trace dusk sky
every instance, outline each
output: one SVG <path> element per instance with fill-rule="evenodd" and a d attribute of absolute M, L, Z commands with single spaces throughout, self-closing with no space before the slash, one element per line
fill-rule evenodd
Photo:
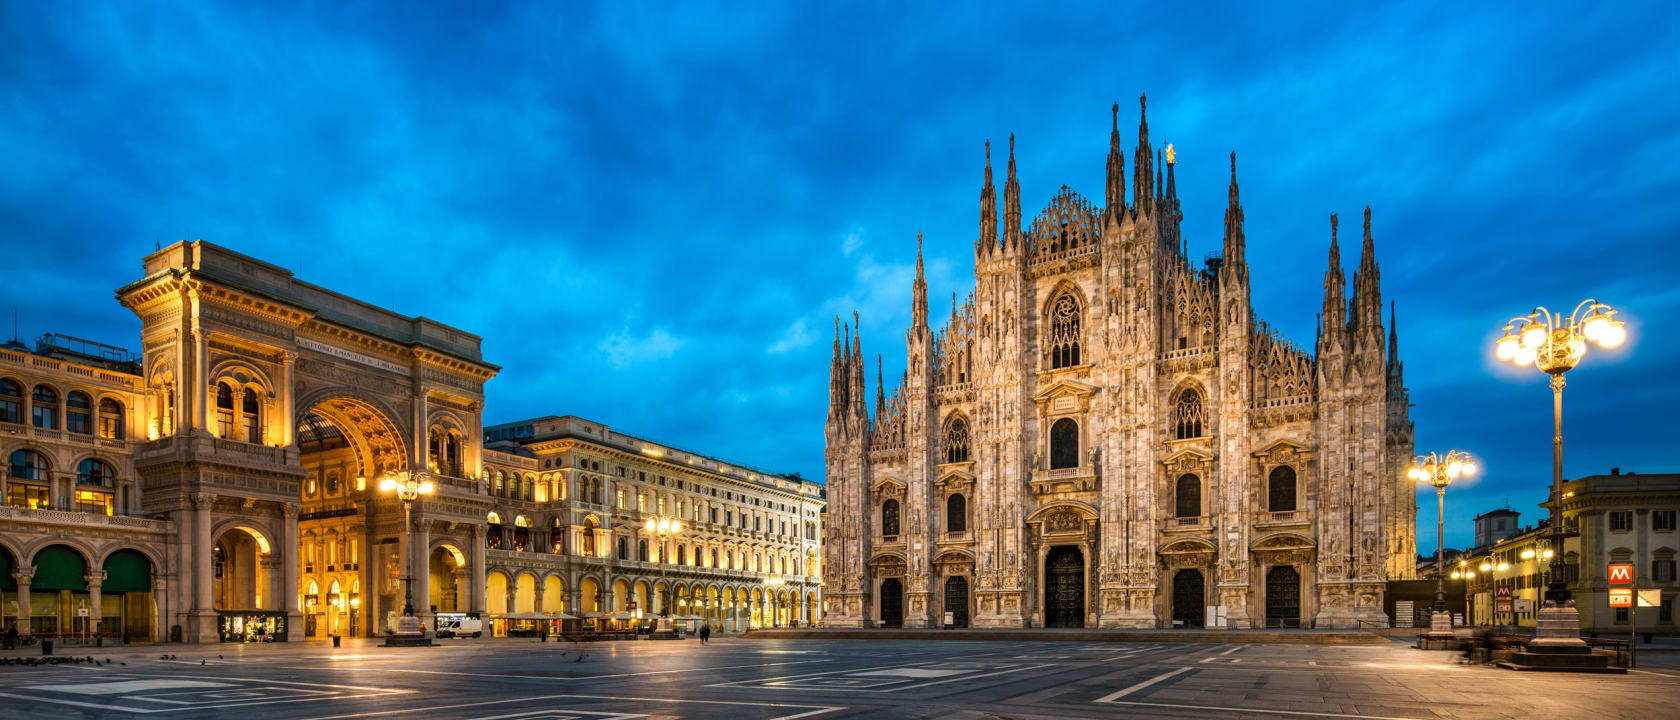
<path fill-rule="evenodd" d="M 487 424 L 547 414 L 579 414 L 635 434 L 763 468 L 821 479 L 832 321 L 859 311 L 866 355 L 883 354 L 888 378 L 902 371 L 917 231 L 924 233 L 934 318 L 971 289 L 984 142 L 1016 134 L 1024 216 L 1029 223 L 1063 183 L 1100 203 L 1112 103 L 1119 101 L 1125 151 L 1136 143 L 1137 95 L 1148 92 L 1151 140 L 1172 144 L 1192 257 L 1219 251 L 1230 151 L 1237 151 L 1256 313 L 1301 345 L 1312 346 L 1333 211 L 1342 215 L 1344 269 L 1352 279 L 1361 209 L 1370 205 L 1385 300 L 1394 299 L 1419 451 L 1465 449 L 1482 459 L 1486 476 L 1448 491 L 1448 546 L 1467 544 L 1473 515 L 1508 503 L 1533 523 L 1550 479 L 1550 395 L 1539 371 L 1497 367 L 1490 348 L 1505 320 L 1541 304 L 1566 312 L 1589 295 L 1621 309 L 1633 336 L 1622 351 L 1590 353 L 1565 390 L 1566 477 L 1623 470 L 1680 473 L 1676 321 L 1680 314 L 1680 58 L 1676 3 L 1520 3 L 1500 12 L 1462 3 L 1404 3 L 1383 14 L 1348 15 L 1346 2 L 1165 10 L 1164 6 L 748 2 L 731 8 L 671 3 L 112 3 L 53 3 L 0 4 L 0 229 L 8 271 L 0 302 L 17 310 L 24 339 L 55 331 L 137 349 L 139 322 L 111 298 L 155 246 L 198 237 L 291 269 L 304 281 L 481 334 L 485 359 L 504 368 L 488 386 Z M 1419 550 L 1435 549 L 1433 492 L 1420 496 Z"/>

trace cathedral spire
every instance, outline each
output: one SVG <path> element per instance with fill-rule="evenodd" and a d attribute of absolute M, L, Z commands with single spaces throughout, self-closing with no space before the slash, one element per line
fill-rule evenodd
<path fill-rule="evenodd" d="M 1107 166 L 1105 200 L 1108 212 L 1117 218 L 1125 210 L 1124 167 L 1124 155 L 1120 145 L 1120 136 L 1118 130 L 1118 103 L 1115 102 L 1112 109 L 1113 117 Z"/>
<path fill-rule="evenodd" d="M 1156 170 L 1155 195 L 1157 204 L 1161 203 L 1164 199 L 1163 194 L 1164 189 L 1162 153 L 1159 147 L 1156 151 Z"/>
<path fill-rule="evenodd" d="M 996 251 L 998 247 L 996 195 L 993 183 L 990 159 L 990 143 L 988 139 L 985 144 L 985 158 L 984 181 L 981 193 L 980 226 L 976 250 L 978 256 Z"/>
<path fill-rule="evenodd" d="M 1332 213 L 1330 217 L 1332 236 L 1329 252 L 1328 268 L 1324 280 L 1324 301 L 1321 314 L 1320 343 L 1320 353 L 1323 353 L 1328 340 L 1339 337 L 1346 332 L 1345 276 L 1342 270 L 1337 233 L 1339 221 L 1336 214 Z"/>
<path fill-rule="evenodd" d="M 925 337 L 928 326 L 928 311 L 927 284 L 925 278 L 922 243 L 922 234 L 918 231 L 917 244 L 916 272 L 913 284 L 913 297 L 912 320 L 913 330 L 917 338 Z"/>
<path fill-rule="evenodd" d="M 1152 202 L 1155 192 L 1152 181 L 1154 177 L 1151 165 L 1152 154 L 1148 136 L 1146 113 L 1146 95 L 1140 95 L 1140 121 L 1138 131 L 1138 143 L 1134 153 L 1134 187 L 1133 191 L 1134 207 L 1139 213 L 1147 213 L 1152 206 Z"/>
<path fill-rule="evenodd" d="M 1239 282 L 1246 281 L 1248 272 L 1245 255 L 1245 247 L 1244 214 L 1240 203 L 1238 183 L 1236 173 L 1236 154 L 1233 150 L 1230 155 L 1231 176 L 1228 194 L 1228 206 L 1225 217 L 1225 233 L 1223 247 L 1223 274 L 1227 282 Z"/>
<path fill-rule="evenodd" d="M 1388 342 L 1387 367 L 1388 373 L 1391 378 L 1398 378 L 1401 370 L 1401 364 L 1398 356 L 1397 323 L 1395 313 L 1395 304 L 1391 300 Z"/>
<path fill-rule="evenodd" d="M 877 391 L 875 415 L 878 422 L 884 416 L 885 406 L 885 402 L 884 383 L 882 371 L 882 357 L 878 353 L 877 358 Z"/>
<path fill-rule="evenodd" d="M 1003 229 L 1003 246 L 1007 252 L 1017 249 L 1020 242 L 1021 224 L 1020 192 L 1017 178 L 1015 158 L 1015 136 L 1011 132 L 1009 140 L 1010 145 L 1005 188 L 1005 205 Z"/>
<path fill-rule="evenodd" d="M 851 385 L 849 392 L 853 405 L 852 411 L 856 417 L 862 419 L 867 427 L 868 412 L 865 387 L 863 359 L 861 353 L 861 325 L 858 312 L 854 309 L 853 313 L 854 317 L 851 354 L 853 359 L 851 368 L 852 372 Z"/>
<path fill-rule="evenodd" d="M 1355 274 L 1353 290 L 1354 315 L 1350 320 L 1350 325 L 1357 327 L 1381 328 L 1381 306 L 1380 273 L 1374 257 L 1374 245 L 1371 230 L 1371 211 L 1368 205 L 1364 211 L 1363 243 L 1359 265 Z"/>
<path fill-rule="evenodd" d="M 1178 200 L 1176 191 L 1175 170 L 1175 150 L 1170 142 L 1165 148 L 1165 162 L 1166 174 L 1164 196 L 1167 202 L 1175 206 Z"/>
<path fill-rule="evenodd" d="M 831 391 L 829 415 L 831 422 L 847 404 L 844 393 L 846 373 L 842 349 L 840 317 L 836 314 L 833 347 L 833 356 L 831 362 Z"/>

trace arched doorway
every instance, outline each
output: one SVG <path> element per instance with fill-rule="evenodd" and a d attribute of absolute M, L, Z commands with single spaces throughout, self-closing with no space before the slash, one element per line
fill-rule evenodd
<path fill-rule="evenodd" d="M 466 611 L 463 601 L 461 583 L 464 577 L 465 567 L 465 556 L 459 549 L 447 544 L 433 549 L 428 560 L 429 577 L 428 584 L 428 604 L 438 612 L 444 613 Z"/>
<path fill-rule="evenodd" d="M 1077 546 L 1053 546 L 1046 555 L 1044 575 L 1045 627 L 1083 627 L 1085 612 L 1084 583 L 1085 566 L 1083 554 Z"/>
<path fill-rule="evenodd" d="M 1187 568 L 1178 570 L 1173 576 L 1172 585 L 1172 618 L 1174 627 L 1203 627 L 1205 616 L 1205 589 L 1203 573 L 1198 569 Z"/>
<path fill-rule="evenodd" d="M 881 594 L 880 599 L 881 627 L 903 627 L 903 589 L 901 581 L 897 578 L 887 578 L 881 582 L 880 590 Z"/>
<path fill-rule="evenodd" d="M 1301 590 L 1300 574 L 1293 565 L 1279 565 L 1271 567 L 1267 572 L 1265 589 L 1266 627 L 1300 628 L 1301 620 L 1300 594 Z"/>
<path fill-rule="evenodd" d="M 139 551 L 125 548 L 117 550 L 106 557 L 101 567 L 106 574 L 101 591 L 101 633 L 119 633 L 122 637 L 144 641 L 153 639 L 152 562 Z"/>
<path fill-rule="evenodd" d="M 67 545 L 58 544 L 46 547 L 36 552 L 32 562 L 35 567 L 28 610 L 19 607 L 19 615 L 26 613 L 30 617 L 31 631 L 36 634 L 79 633 L 88 631 L 87 618 L 77 613 L 78 609 L 88 607 L 89 597 L 86 584 L 87 564 L 81 552 Z"/>
<path fill-rule="evenodd" d="M 492 571 L 486 574 L 486 608 L 492 620 L 491 633 L 493 637 L 501 637 L 506 635 L 507 624 L 505 620 L 499 622 L 494 620 L 496 615 L 504 615 L 512 610 L 508 607 L 509 593 L 509 580 L 507 575 L 500 571 Z M 388 621 L 394 623 L 394 618 Z"/>
<path fill-rule="evenodd" d="M 968 582 L 966 576 L 952 576 L 946 580 L 944 587 L 944 612 L 951 614 L 951 626 L 960 628 L 967 627 L 969 623 L 968 600 Z"/>
<path fill-rule="evenodd" d="M 27 632 L 27 628 L 20 626 L 18 619 L 20 609 L 17 604 L 19 599 L 16 595 L 17 586 L 13 573 L 17 565 L 17 560 L 9 548 L 0 544 L 0 633 L 9 628 L 17 628 L 20 633 Z"/>

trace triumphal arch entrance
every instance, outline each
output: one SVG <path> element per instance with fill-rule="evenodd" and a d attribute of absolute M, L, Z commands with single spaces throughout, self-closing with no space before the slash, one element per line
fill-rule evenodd
<path fill-rule="evenodd" d="M 430 627 L 425 580 L 429 574 L 429 547 L 472 548 L 459 559 L 469 609 L 482 610 L 483 566 L 482 522 L 489 505 L 478 486 L 484 383 L 500 369 L 482 360 L 478 336 L 420 317 L 407 317 L 299 280 L 291 272 L 202 241 L 172 244 L 144 258 L 144 278 L 118 290 L 118 299 L 141 319 L 147 441 L 134 457 L 146 511 L 173 518 L 178 535 L 161 582 L 169 583 L 172 606 L 159 612 L 190 641 L 268 641 L 316 635 L 381 633 L 403 606 L 402 576 L 417 578 L 416 611 Z M 425 472 L 438 491 L 415 507 L 412 527 L 404 528 L 402 506 L 377 489 L 383 475 Z"/>

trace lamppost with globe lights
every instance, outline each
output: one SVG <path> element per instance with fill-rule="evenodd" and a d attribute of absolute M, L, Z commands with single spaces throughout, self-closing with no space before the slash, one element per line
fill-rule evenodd
<path fill-rule="evenodd" d="M 644 527 L 646 531 L 655 537 L 659 551 L 658 557 L 661 573 L 661 604 L 658 629 L 663 632 L 670 630 L 670 587 L 666 579 L 669 556 L 664 545 L 665 538 L 675 537 L 683 528 L 680 519 L 662 516 L 649 517 Z"/>
<path fill-rule="evenodd" d="M 412 547 L 412 505 L 415 500 L 434 492 L 435 485 L 416 472 L 390 472 L 383 476 L 378 485 L 380 492 L 394 493 L 402 503 L 405 512 L 404 537 L 408 553 L 403 559 L 405 567 L 409 568 L 410 572 L 401 577 L 405 585 L 405 603 L 402 616 L 398 620 L 392 640 L 405 639 L 406 643 L 400 641 L 391 644 L 414 644 L 412 638 L 423 638 L 424 632 L 417 617 L 415 617 L 412 602 L 412 556 L 414 551 Z"/>
<path fill-rule="evenodd" d="M 1436 489 L 1438 502 L 1437 583 L 1437 598 L 1431 620 L 1430 635 L 1451 637 L 1452 633 L 1452 621 L 1445 602 L 1443 557 L 1444 537 L 1444 491 L 1456 478 L 1474 475 L 1478 469 L 1468 453 L 1451 449 L 1444 456 L 1433 452 L 1426 456 L 1417 456 L 1407 475 L 1415 481 L 1427 481 Z"/>
<path fill-rule="evenodd" d="M 1565 373 L 1577 366 L 1585 354 L 1590 340 L 1603 348 L 1615 348 L 1625 341 L 1627 333 L 1623 322 L 1615 319 L 1616 310 L 1592 298 L 1581 302 L 1568 317 L 1537 306 L 1529 315 L 1509 320 L 1495 348 L 1497 358 L 1521 366 L 1532 366 L 1549 375 L 1553 398 L 1553 477 L 1549 501 L 1552 547 L 1555 551 L 1550 563 L 1551 573 L 1545 597 L 1545 606 L 1538 615 L 1536 637 L 1529 647 L 1543 652 L 1549 650 L 1580 654 L 1585 647 L 1580 638 L 1578 611 L 1573 604 L 1565 575 L 1564 557 L 1561 552 L 1565 536 L 1562 514 L 1563 483 L 1562 394 Z"/>

